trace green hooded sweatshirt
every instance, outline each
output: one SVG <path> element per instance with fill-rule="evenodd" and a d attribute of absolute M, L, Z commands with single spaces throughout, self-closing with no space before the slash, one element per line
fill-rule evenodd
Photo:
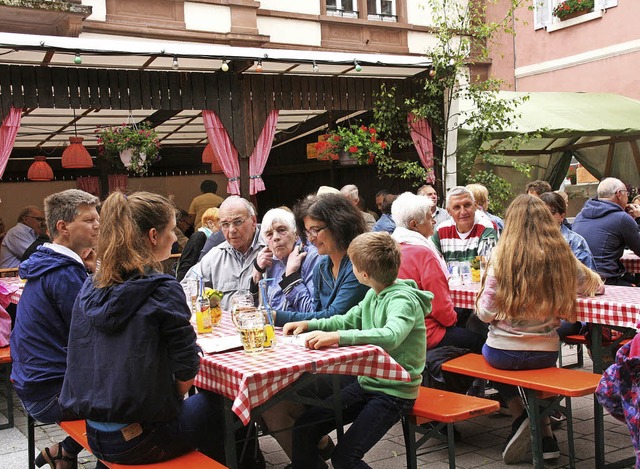
<path fill-rule="evenodd" d="M 414 280 L 398 280 L 378 294 L 373 289 L 369 290 L 362 301 L 343 315 L 336 315 L 329 318 L 309 320 L 308 330 L 339 331 L 339 345 L 350 345 L 371 344 L 380 346 L 411 375 L 411 383 L 363 376 L 357 378 L 364 390 L 382 392 L 392 396 L 409 399 L 417 398 L 426 356 L 426 339 L 425 318 L 431 311 L 431 301 L 434 295 L 430 292 L 419 290 Z"/>

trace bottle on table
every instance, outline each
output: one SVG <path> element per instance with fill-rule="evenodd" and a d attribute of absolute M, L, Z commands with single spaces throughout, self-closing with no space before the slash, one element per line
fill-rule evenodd
<path fill-rule="evenodd" d="M 212 323 L 209 298 L 205 297 L 202 278 L 200 279 L 198 291 L 198 295 L 196 299 L 196 317 L 197 333 L 201 334 L 212 332 Z"/>

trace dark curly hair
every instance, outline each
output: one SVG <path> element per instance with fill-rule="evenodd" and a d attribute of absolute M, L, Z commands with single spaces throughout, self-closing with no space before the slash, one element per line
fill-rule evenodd
<path fill-rule="evenodd" d="M 319 196 L 309 196 L 295 204 L 294 212 L 299 235 L 303 242 L 307 243 L 304 221 L 305 216 L 311 217 L 325 223 L 332 235 L 338 249 L 345 252 L 353 239 L 366 231 L 366 225 L 361 212 L 348 200 L 343 195 L 335 194 L 324 194 Z"/>

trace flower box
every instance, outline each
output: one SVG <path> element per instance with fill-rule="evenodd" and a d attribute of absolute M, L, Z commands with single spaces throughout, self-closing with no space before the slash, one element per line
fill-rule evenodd
<path fill-rule="evenodd" d="M 572 19 L 581 16 L 590 12 L 592 10 L 588 9 L 584 9 L 584 10 L 577 11 L 572 13 L 570 13 L 560 18 L 561 21 L 564 21 Z"/>

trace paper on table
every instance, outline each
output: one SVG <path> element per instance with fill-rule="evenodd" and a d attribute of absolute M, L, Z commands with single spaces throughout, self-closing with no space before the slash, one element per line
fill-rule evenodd
<path fill-rule="evenodd" d="M 280 342 L 287 345 L 294 345 L 302 347 L 306 347 L 305 346 L 306 339 L 311 332 L 307 332 L 296 335 L 290 335 L 279 337 L 278 340 Z"/>
<path fill-rule="evenodd" d="M 202 337 L 197 340 L 198 343 L 205 353 L 209 354 L 226 351 L 242 347 L 241 339 L 239 335 L 230 335 L 232 336 L 216 337 Z"/>

